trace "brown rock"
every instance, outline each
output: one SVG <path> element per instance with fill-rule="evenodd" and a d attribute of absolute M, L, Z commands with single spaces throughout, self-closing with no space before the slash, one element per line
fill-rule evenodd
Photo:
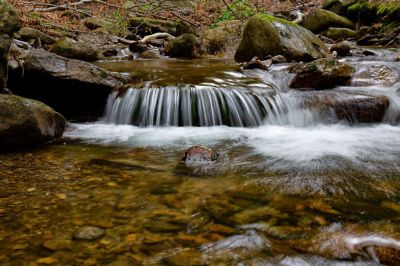
<path fill-rule="evenodd" d="M 216 161 L 220 155 L 217 153 L 213 150 L 207 147 L 203 146 L 193 146 L 186 151 L 184 156 L 182 160 L 187 163 L 199 163 Z"/>

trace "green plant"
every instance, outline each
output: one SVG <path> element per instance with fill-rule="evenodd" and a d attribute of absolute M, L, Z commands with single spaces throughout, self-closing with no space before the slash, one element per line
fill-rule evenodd
<path fill-rule="evenodd" d="M 129 34 L 128 25 L 129 27 L 129 21 L 128 19 L 125 15 L 118 11 L 116 11 L 111 15 L 113 15 L 113 19 L 114 21 L 113 26 L 111 29 L 112 33 L 116 35 L 123 36 L 125 36 Z"/>
<path fill-rule="evenodd" d="M 257 12 L 256 8 L 251 5 L 245 0 L 235 0 L 230 3 L 221 10 L 221 14 L 217 17 L 214 23 L 217 23 L 222 21 L 233 20 L 238 19 L 237 15 L 238 16 L 242 19 L 248 18 L 256 14 Z"/>

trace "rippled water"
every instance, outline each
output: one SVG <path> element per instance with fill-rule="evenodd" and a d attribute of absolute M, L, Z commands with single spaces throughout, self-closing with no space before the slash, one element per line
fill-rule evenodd
<path fill-rule="evenodd" d="M 351 92 L 386 95 L 390 98 L 390 108 L 382 124 L 354 124 L 322 116 L 315 110 L 299 108 L 296 98 L 301 93 L 287 89 L 288 76 L 285 71 L 286 65 L 275 66 L 270 72 L 256 71 L 239 72 L 236 67 L 225 61 L 197 61 L 191 62 L 179 60 L 101 63 L 115 71 L 131 72 L 139 78 L 141 83 L 176 84 L 216 87 L 267 85 L 275 87 L 288 108 L 277 116 L 267 116 L 260 127 L 248 128 L 220 126 L 214 127 L 142 127 L 108 124 L 102 119 L 95 123 L 69 125 L 62 140 L 50 145 L 24 151 L 0 154 L 0 265 L 290 265 L 397 265 L 400 260 L 400 198 L 398 192 L 400 188 L 400 127 L 396 124 L 399 102 L 397 92 L 399 81 L 399 64 L 393 61 L 394 50 L 376 50 L 377 55 L 361 59 L 344 59 L 358 68 L 352 85 L 336 88 L 333 93 Z M 220 160 L 202 175 L 180 163 L 185 150 L 193 145 L 207 145 L 220 153 Z M 93 240 L 78 239 L 77 233 L 87 226 L 93 226 L 102 233 Z"/>

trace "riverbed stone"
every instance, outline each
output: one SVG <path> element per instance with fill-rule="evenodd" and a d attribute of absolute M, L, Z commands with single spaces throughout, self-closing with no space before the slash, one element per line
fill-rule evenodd
<path fill-rule="evenodd" d="M 301 97 L 302 105 L 307 108 L 316 109 L 322 115 L 330 116 L 334 114 L 338 120 L 346 121 L 350 123 L 377 123 L 381 122 L 389 105 L 389 100 L 387 96 L 379 95 L 358 94 L 341 92 L 340 93 L 332 91 L 320 91 L 316 92 L 305 92 Z"/>
<path fill-rule="evenodd" d="M 171 57 L 186 58 L 195 58 L 200 57 L 201 45 L 199 38 L 192 34 L 184 34 L 168 42 L 165 48 L 164 49 L 164 53 L 169 56 Z"/>
<path fill-rule="evenodd" d="M 321 40 L 310 31 L 294 23 L 266 14 L 259 14 L 252 17 L 247 23 L 243 32 L 243 37 L 235 55 L 235 61 L 244 62 L 251 60 L 255 56 L 263 60 L 270 56 L 281 55 L 285 56 L 288 60 L 303 61 L 310 61 L 328 56 L 329 50 Z"/>
<path fill-rule="evenodd" d="M 313 11 L 312 11 L 305 16 L 303 21 L 302 21 L 301 25 L 307 29 L 308 29 L 314 33 L 319 33 L 331 27 L 335 27 L 344 28 L 354 29 L 354 23 L 350 20 L 327 10 L 318 9 Z"/>
<path fill-rule="evenodd" d="M 98 227 L 90 226 L 84 226 L 80 228 L 74 233 L 74 238 L 78 240 L 93 240 L 97 239 L 101 237 L 105 234 L 105 231 L 102 229 Z"/>
<path fill-rule="evenodd" d="M 356 43 L 347 41 L 341 41 L 343 42 L 336 43 L 332 45 L 330 49 L 332 52 L 336 52 L 338 56 L 347 56 L 351 55 L 351 53 L 350 51 L 357 48 L 357 47 Z"/>
<path fill-rule="evenodd" d="M 64 117 L 43 103 L 33 100 L 11 95 L 0 94 L 0 146 L 12 146 L 33 145 L 47 142 L 59 137 L 63 134 L 66 124 Z"/>
<path fill-rule="evenodd" d="M 97 116 L 103 114 L 105 104 L 109 94 L 113 89 L 122 85 L 129 80 L 120 74 L 115 74 L 89 63 L 77 60 L 67 58 L 39 49 L 24 50 L 12 45 L 10 56 L 16 63 L 17 68 L 10 69 L 10 73 L 9 88 L 16 94 L 42 101 L 68 117 L 77 116 L 89 116 L 93 115 Z M 32 84 L 41 84 L 33 87 Z"/>
<path fill-rule="evenodd" d="M 81 41 L 76 41 L 72 39 L 67 37 L 63 37 L 56 42 L 50 49 L 50 52 L 54 53 L 61 56 L 72 59 L 76 59 L 86 61 L 95 61 L 101 58 L 97 48 L 91 44 Z"/>
<path fill-rule="evenodd" d="M 195 162 L 200 163 L 216 161 L 218 159 L 219 155 L 219 154 L 210 148 L 203 146 L 192 146 L 192 147 L 188 149 L 185 153 L 183 158 L 181 159 L 185 162 L 190 163 Z"/>
<path fill-rule="evenodd" d="M 309 63 L 300 63 L 293 67 L 290 71 L 291 73 L 295 74 L 295 76 L 290 83 L 290 87 L 304 90 L 311 89 L 329 89 L 339 85 L 345 85 L 349 84 L 354 73 L 355 69 L 351 66 L 341 62 L 335 59 L 319 59 Z"/>
<path fill-rule="evenodd" d="M 176 29 L 176 23 L 170 20 L 156 19 L 145 17 L 133 17 L 129 19 L 129 27 L 132 31 L 134 33 L 142 37 L 152 34 L 160 32 L 165 32 L 170 34 L 175 35 Z"/>

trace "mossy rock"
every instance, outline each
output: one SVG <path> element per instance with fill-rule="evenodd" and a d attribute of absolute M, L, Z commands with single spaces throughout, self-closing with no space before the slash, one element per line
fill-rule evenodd
<path fill-rule="evenodd" d="M 331 27 L 336 27 L 354 29 L 354 23 L 350 20 L 333 12 L 321 9 L 313 11 L 306 15 L 301 25 L 314 33 L 319 33 Z"/>
<path fill-rule="evenodd" d="M 67 37 L 63 37 L 56 42 L 51 48 L 50 51 L 64 57 L 73 59 L 77 59 L 85 61 L 95 61 L 101 58 L 98 53 L 98 49 L 94 46 L 88 43 L 80 41 L 76 41 Z"/>
<path fill-rule="evenodd" d="M 334 28 L 332 27 L 322 34 L 329 38 L 333 40 L 343 40 L 355 38 L 357 37 L 357 32 L 353 30 L 345 28 Z"/>
<path fill-rule="evenodd" d="M 4 0 L 0 0 L 0 35 L 3 34 L 9 34 L 14 32 L 18 30 L 19 28 L 19 18 L 14 8 Z"/>
<path fill-rule="evenodd" d="M 155 19 L 144 17 L 135 17 L 129 19 L 129 27 L 132 32 L 142 37 L 156 33 L 161 32 L 165 32 L 175 36 L 176 30 L 176 23 L 168 20 L 163 20 Z"/>
<path fill-rule="evenodd" d="M 305 90 L 316 89 L 330 89 L 336 86 L 341 85 L 348 85 L 350 82 L 355 71 L 353 67 L 334 59 L 325 59 L 319 59 L 312 62 L 306 63 L 301 63 L 293 67 L 290 72 L 296 75 L 295 76 L 290 83 L 290 87 L 293 88 Z"/>
<path fill-rule="evenodd" d="M 3 146 L 9 146 L 34 145 L 49 141 L 59 137 L 63 134 L 65 128 L 66 122 L 63 116 L 52 109 L 48 106 L 40 102 L 33 100 L 17 96 L 0 94 L 0 122 L 0 145 Z"/>
<path fill-rule="evenodd" d="M 235 55 L 235 60 L 242 62 L 248 61 L 256 56 L 262 60 L 269 56 L 282 55 L 290 60 L 303 61 L 310 61 L 319 58 L 325 57 L 329 54 L 329 50 L 321 40 L 308 30 L 294 23 L 266 14 L 259 14 L 252 17 L 247 23 L 243 32 L 243 37 Z"/>
<path fill-rule="evenodd" d="M 202 36 L 202 40 L 203 50 L 209 54 L 214 55 L 219 55 L 225 57 L 233 57 L 240 43 L 243 29 L 244 27 L 244 23 L 238 20 L 232 20 L 218 23 L 215 28 L 211 29 L 205 31 Z"/>
<path fill-rule="evenodd" d="M 367 0 L 360 0 L 355 3 L 349 6 L 347 9 L 346 17 L 347 17 L 354 21 L 361 22 L 362 22 L 369 25 L 378 20 L 377 12 L 379 7 L 375 4 L 377 3 L 372 3 Z"/>
<path fill-rule="evenodd" d="M 352 5 L 358 2 L 356 1 L 358 0 L 326 0 L 322 3 L 321 8 L 335 13 L 340 15 L 345 16 L 347 13 L 347 8 Z"/>
<path fill-rule="evenodd" d="M 199 38 L 192 34 L 184 34 L 168 42 L 165 48 L 164 49 L 165 54 L 171 57 L 184 58 L 195 58 L 200 57 L 201 45 Z"/>
<path fill-rule="evenodd" d="M 16 35 L 18 36 L 18 38 L 24 41 L 27 41 L 39 39 L 40 40 L 42 44 L 51 45 L 52 45 L 57 41 L 54 38 L 38 30 L 32 28 L 26 27 L 24 27 L 20 29 Z"/>

